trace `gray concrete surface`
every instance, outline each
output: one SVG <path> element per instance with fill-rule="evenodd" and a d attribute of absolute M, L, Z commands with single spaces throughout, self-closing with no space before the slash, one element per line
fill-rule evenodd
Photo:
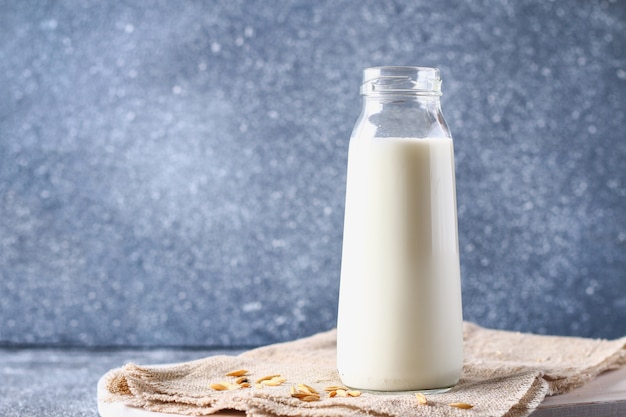
<path fill-rule="evenodd" d="M 177 349 L 131 350 L 127 349 L 117 350 L 98 349 L 91 350 L 31 348 L 33 349 L 0 349 L 0 417 L 98 417 L 96 388 L 98 380 L 111 369 L 119 367 L 129 362 L 141 364 L 166 364 L 198 359 L 211 355 L 224 354 L 239 354 L 237 350 L 185 350 Z"/>

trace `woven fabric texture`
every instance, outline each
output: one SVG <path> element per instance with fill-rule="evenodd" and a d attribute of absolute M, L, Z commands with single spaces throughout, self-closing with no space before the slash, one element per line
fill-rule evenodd
<path fill-rule="evenodd" d="M 163 366 L 141 366 L 131 363 L 106 374 L 107 388 L 104 401 L 119 402 L 157 412 L 199 416 L 213 414 L 220 410 L 240 410 L 250 417 L 291 416 L 329 417 L 362 416 L 495 416 L 520 417 L 529 415 L 547 395 L 556 395 L 581 386 L 602 372 L 619 367 L 626 362 L 626 337 L 612 341 L 580 338 L 536 335 L 488 329 L 466 322 L 464 326 L 464 368 L 460 382 L 448 392 L 426 396 L 427 404 L 421 404 L 413 393 L 393 393 L 387 394 L 363 392 L 357 397 L 331 397 L 324 391 L 325 387 L 342 385 L 335 368 L 336 331 L 332 330 L 299 340 L 257 348 L 235 356 L 213 356 L 190 362 Z M 210 385 L 220 383 L 235 384 L 237 378 L 225 374 L 240 369 L 246 370 L 250 387 L 215 391 Z M 291 388 L 304 383 L 321 393 L 318 401 L 305 401 L 291 396 Z M 255 384 L 257 380 L 268 375 L 280 375 L 285 381 L 275 386 Z M 449 405 L 457 403 L 472 405 L 470 410 Z"/>

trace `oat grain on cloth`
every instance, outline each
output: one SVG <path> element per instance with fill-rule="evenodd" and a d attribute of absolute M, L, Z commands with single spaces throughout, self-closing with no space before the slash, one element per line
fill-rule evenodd
<path fill-rule="evenodd" d="M 324 388 L 342 385 L 335 368 L 336 332 L 332 330 L 299 340 L 254 349 L 236 356 L 215 356 L 189 362 L 165 366 L 143 366 L 131 363 L 106 374 L 107 388 L 104 401 L 119 402 L 157 412 L 197 416 L 210 415 L 220 410 L 241 410 L 249 417 L 291 416 L 330 417 L 363 416 L 490 416 L 520 417 L 529 415 L 547 395 L 557 395 L 583 385 L 602 372 L 626 364 L 626 337 L 612 341 L 569 337 L 545 336 L 487 329 L 465 322 L 464 327 L 465 361 L 460 383 L 447 393 L 427 396 L 427 403 L 423 405 L 413 393 L 391 394 L 376 394 L 364 392 L 359 396 L 328 395 Z M 291 395 L 300 392 L 297 384 L 304 384 L 317 392 L 319 400 L 315 396 Z M 247 370 L 246 376 L 225 376 L 235 370 Z M 472 409 L 451 407 L 452 403 L 470 404 Z M 268 382 L 275 375 L 273 383 L 258 382 L 265 377 Z"/>

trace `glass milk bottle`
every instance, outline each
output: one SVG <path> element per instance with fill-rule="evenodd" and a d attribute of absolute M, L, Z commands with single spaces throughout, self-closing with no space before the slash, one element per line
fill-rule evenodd
<path fill-rule="evenodd" d="M 440 108 L 441 79 L 437 68 L 395 67 L 365 68 L 361 93 L 364 107 L 350 138 L 337 333 L 337 368 L 343 383 L 349 387 L 377 391 L 444 391 L 457 383 L 462 369 L 463 355 L 462 305 L 457 225 L 453 142 Z"/>

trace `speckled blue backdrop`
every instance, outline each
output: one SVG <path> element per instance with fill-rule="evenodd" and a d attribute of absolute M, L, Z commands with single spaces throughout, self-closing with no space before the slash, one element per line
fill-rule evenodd
<path fill-rule="evenodd" d="M 443 108 L 456 142 L 458 206 L 465 318 L 486 326 L 553 334 L 607 337 L 626 336 L 626 2 L 622 1 L 270 1 L 1 1 L 0 6 L 0 345 L 249 346 L 291 339 L 334 327 L 336 319 L 348 138 L 360 110 L 359 83 L 363 67 L 396 64 L 440 67 L 444 81 Z"/>

